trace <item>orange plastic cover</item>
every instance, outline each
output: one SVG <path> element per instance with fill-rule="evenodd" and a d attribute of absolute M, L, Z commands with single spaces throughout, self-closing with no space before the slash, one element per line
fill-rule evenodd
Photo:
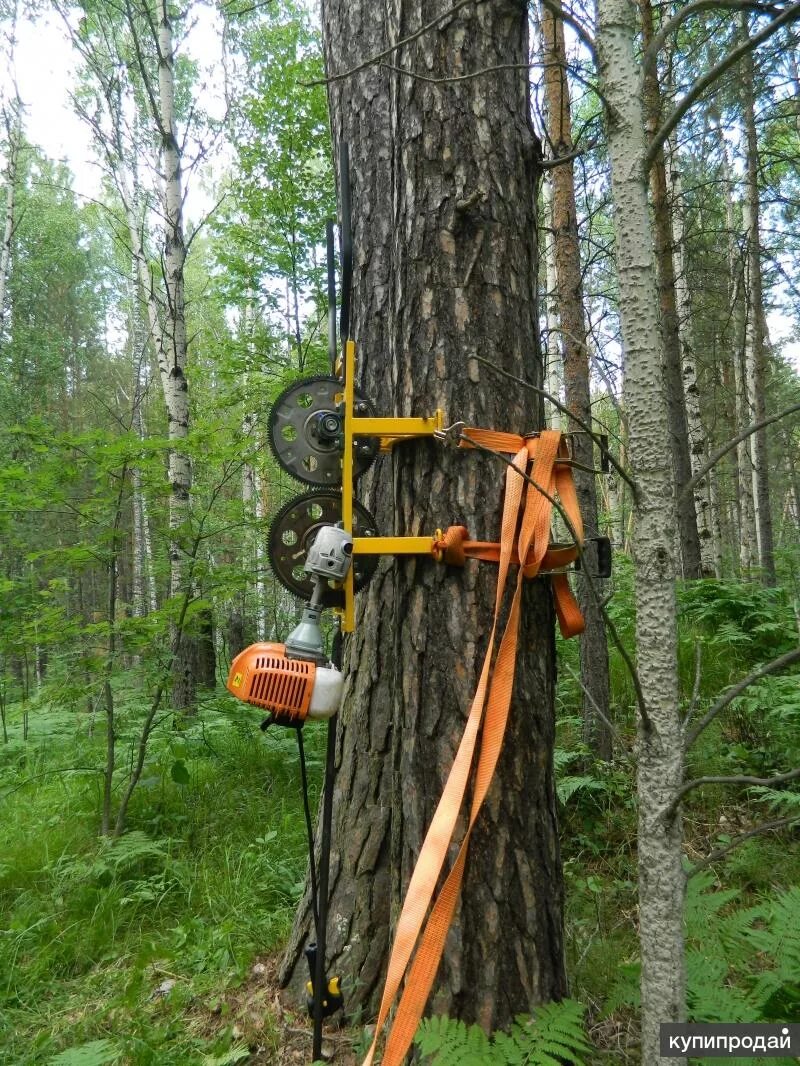
<path fill-rule="evenodd" d="M 315 680 L 316 667 L 313 662 L 286 658 L 284 644 L 262 642 L 250 646 L 236 656 L 231 665 L 227 685 L 228 690 L 236 697 L 281 716 L 303 720 L 307 715 Z"/>

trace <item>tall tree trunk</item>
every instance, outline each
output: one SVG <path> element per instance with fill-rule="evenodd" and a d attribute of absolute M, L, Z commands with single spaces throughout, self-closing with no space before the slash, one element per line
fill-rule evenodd
<path fill-rule="evenodd" d="M 693 337 L 691 297 L 688 283 L 685 226 L 685 212 L 683 206 L 679 159 L 673 154 L 669 173 L 672 228 L 674 253 L 674 273 L 677 319 L 680 347 L 680 356 L 692 475 L 702 466 L 708 456 L 708 441 L 701 414 L 696 360 Z M 711 503 L 711 476 L 695 487 L 693 494 L 701 563 L 701 575 L 721 577 L 721 551 L 715 532 L 714 518 Z"/>
<path fill-rule="evenodd" d="M 260 477 L 256 467 L 248 463 L 243 466 L 242 498 L 246 521 L 250 522 L 255 518 L 255 530 L 245 548 L 244 566 L 254 574 L 255 618 L 257 640 L 262 641 L 267 639 L 267 600 L 265 580 L 267 565 L 263 527 L 267 514 L 266 501 L 266 480 Z M 255 321 L 255 306 L 252 295 L 244 307 L 242 320 L 245 342 L 248 353 L 248 366 L 256 366 L 257 354 L 252 340 Z M 243 434 L 246 440 L 258 434 L 258 420 L 250 413 L 245 413 L 242 426 Z"/>
<path fill-rule="evenodd" d="M 573 163 L 569 161 L 551 169 L 554 259 L 556 268 L 559 315 L 563 348 L 565 398 L 567 409 L 586 425 L 592 424 L 589 358 L 577 219 Z M 609 668 L 605 625 L 602 612 L 585 578 L 582 574 L 577 581 L 578 600 L 587 625 L 580 639 L 583 700 L 584 739 L 592 751 L 603 760 L 612 756 L 612 736 L 607 722 L 610 718 Z M 548 135 L 554 151 L 561 155 L 572 153 L 571 110 L 563 20 L 554 16 L 550 7 L 542 4 L 540 16 Z M 577 494 L 588 539 L 598 535 L 596 477 L 590 472 L 595 466 L 593 441 L 582 432 L 578 422 L 571 422 L 573 456 L 586 470 L 576 467 L 574 473 Z M 594 547 L 590 541 L 586 550 L 590 554 Z"/>
<path fill-rule="evenodd" d="M 546 337 L 545 349 L 547 358 L 545 378 L 546 390 L 557 399 L 563 400 L 563 364 L 558 313 L 558 291 L 554 247 L 552 199 L 552 186 L 546 180 L 543 184 L 544 230 L 541 235 L 542 252 L 545 265 L 545 289 Z M 553 429 L 562 428 L 564 421 L 562 411 L 556 406 L 546 401 L 547 423 Z"/>
<path fill-rule="evenodd" d="M 672 245 L 672 226 L 667 188 L 665 157 L 664 150 L 659 148 L 652 163 L 649 176 L 652 201 L 657 276 L 670 440 L 677 495 L 677 514 L 683 576 L 690 579 L 702 577 L 701 555 L 694 499 L 682 492 L 692 473 L 682 367 Z M 662 107 L 661 94 L 656 73 L 646 74 L 644 95 L 647 132 L 651 137 L 660 126 Z M 642 22 L 642 45 L 646 50 L 654 35 L 653 12 L 650 0 L 638 0 Z"/>
<path fill-rule="evenodd" d="M 734 400 L 737 432 L 751 423 L 746 388 L 746 378 L 744 366 L 747 316 L 744 277 L 736 236 L 738 229 L 733 191 L 736 179 L 729 157 L 722 129 L 718 125 L 717 130 L 719 148 L 723 163 L 723 180 L 722 184 L 725 206 L 728 249 L 729 299 L 734 327 L 733 364 Z M 743 576 L 748 576 L 756 565 L 757 534 L 756 530 L 752 472 L 753 467 L 751 455 L 752 437 L 747 437 L 736 446 L 736 467 L 737 487 L 736 508 L 738 520 L 740 569 Z"/>
<path fill-rule="evenodd" d="M 539 146 L 529 124 L 526 70 L 507 68 L 489 77 L 438 86 L 375 65 L 330 87 L 333 135 L 350 141 L 355 251 L 352 330 L 358 344 L 361 386 L 382 414 L 419 415 L 441 405 L 449 419 L 519 431 L 542 426 L 542 407 L 530 394 L 491 375 L 471 355 L 489 353 L 498 366 L 541 386 L 543 371 L 537 333 L 535 212 Z M 357 603 L 357 631 L 346 647 L 347 684 L 338 734 L 329 944 L 332 968 L 343 972 L 348 1002 L 373 1012 L 388 953 L 393 922 L 460 738 L 490 629 L 496 571 L 481 564 L 455 571 L 413 558 L 385 562 Z M 554 661 L 553 614 L 546 580 L 526 586 L 515 697 L 497 779 L 473 837 L 458 921 L 448 938 L 433 1007 L 492 1027 L 505 1026 L 519 1009 L 563 994 L 562 885 L 552 774 Z M 503 463 L 425 443 L 401 445 L 358 484 L 382 531 L 406 534 L 462 520 L 475 536 L 497 536 Z M 392 64 L 436 77 L 492 66 L 528 64 L 526 10 L 517 3 L 471 4 L 394 54 Z M 450 9 L 449 0 L 408 0 L 400 17 L 353 0 L 326 0 L 322 12 L 327 73 L 334 74 L 351 65 L 355 40 L 360 55 L 371 55 Z M 307 906 L 298 916 L 283 975 L 304 977 L 297 958 L 308 931 Z"/>
<path fill-rule="evenodd" d="M 132 542 L 132 604 L 134 617 L 144 617 L 155 608 L 152 604 L 152 567 L 147 512 L 140 465 L 136 462 L 131 469 L 133 517 Z M 133 380 L 133 427 L 140 440 L 144 440 L 144 426 L 141 408 L 143 397 L 143 376 L 148 340 L 139 292 L 137 264 L 133 256 L 129 293 L 130 305 L 129 323 Z"/>
<path fill-rule="evenodd" d="M 754 55 L 750 50 L 743 59 L 741 89 L 746 141 L 746 209 L 745 214 L 747 249 L 748 301 L 746 363 L 747 395 L 751 422 L 762 422 L 766 416 L 766 350 L 764 330 L 763 292 L 760 247 L 760 198 L 758 182 L 758 145 L 755 118 Z M 753 476 L 753 493 L 761 575 L 765 585 L 776 585 L 776 579 L 769 483 L 769 464 L 766 429 L 761 429 L 752 436 Z M 740 23 L 743 38 L 748 39 L 748 14 L 741 12 Z"/>
<path fill-rule="evenodd" d="M 12 246 L 15 224 L 17 174 L 22 135 L 22 104 L 18 96 L 9 108 L 4 109 L 4 120 L 6 128 L 6 164 L 4 176 L 5 184 L 5 205 L 2 244 L 0 248 L 0 346 L 2 346 L 5 326 L 5 310 L 6 290 L 11 263 Z"/>
<path fill-rule="evenodd" d="M 646 718 L 640 716 L 637 741 L 639 812 L 639 909 L 642 968 L 642 1064 L 649 1066 L 662 1062 L 659 1050 L 660 1023 L 685 1019 L 685 964 L 683 934 L 684 874 L 682 868 L 682 831 L 680 813 L 673 819 L 662 819 L 661 812 L 671 801 L 682 780 L 682 736 L 678 697 L 674 479 L 669 445 L 670 433 L 663 377 L 653 239 L 647 194 L 644 123 L 639 89 L 640 69 L 634 56 L 636 10 L 631 0 L 597 0 L 597 44 L 601 86 L 606 98 L 622 334 L 624 347 L 624 396 L 629 428 L 628 453 L 631 470 L 638 488 L 634 508 L 633 552 L 634 556 L 637 661 Z"/>
<path fill-rule="evenodd" d="M 157 0 L 158 98 L 161 139 L 161 155 L 164 172 L 164 274 L 168 307 L 163 326 L 167 363 L 165 398 L 168 412 L 170 449 L 168 476 L 171 489 L 169 505 L 170 547 L 170 595 L 174 597 L 185 594 L 189 561 L 185 552 L 186 528 L 189 521 L 192 478 L 191 462 L 184 450 L 189 424 L 189 400 L 188 383 L 185 372 L 188 348 L 185 315 L 184 268 L 186 257 L 183 222 L 182 162 L 177 133 L 174 70 L 175 57 L 171 21 L 167 0 Z M 185 638 L 177 643 L 178 649 L 173 662 L 172 704 L 175 709 L 192 709 L 195 699 L 197 651 L 192 646 L 193 641 Z"/>

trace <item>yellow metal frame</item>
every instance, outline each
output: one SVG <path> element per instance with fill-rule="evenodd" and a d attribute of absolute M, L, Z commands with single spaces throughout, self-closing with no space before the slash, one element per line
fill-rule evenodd
<path fill-rule="evenodd" d="M 353 440 L 355 436 L 380 438 L 380 451 L 388 452 L 398 442 L 411 439 L 430 437 L 444 428 L 444 413 L 438 408 L 433 416 L 420 418 L 356 417 L 354 407 L 355 369 L 356 355 L 354 341 L 347 340 L 344 347 L 344 443 L 342 465 L 342 523 L 345 530 L 353 534 Z M 389 537 L 353 537 L 353 550 L 355 555 L 412 554 L 427 554 L 432 552 L 436 537 Z M 352 566 L 344 583 L 345 604 L 340 612 L 342 632 L 352 632 L 354 628 L 354 603 L 353 570 Z"/>

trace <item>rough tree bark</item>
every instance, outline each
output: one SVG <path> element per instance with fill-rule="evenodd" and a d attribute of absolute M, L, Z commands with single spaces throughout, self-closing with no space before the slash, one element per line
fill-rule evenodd
<path fill-rule="evenodd" d="M 470 356 L 485 353 L 499 366 L 537 384 L 543 379 L 537 331 L 535 202 L 540 148 L 529 124 L 527 76 L 523 68 L 438 86 L 376 65 L 329 87 L 333 136 L 350 141 L 355 246 L 353 332 L 358 344 L 360 385 L 384 414 L 419 415 L 441 405 L 448 419 L 524 432 L 542 426 L 542 408 L 530 392 L 496 379 Z M 331 967 L 344 973 L 347 1002 L 374 1011 L 399 904 L 460 738 L 488 636 L 496 572 L 483 564 L 452 571 L 422 559 L 386 560 L 357 603 L 357 630 L 346 651 L 348 677 L 338 736 L 329 942 Z M 554 657 L 551 601 L 547 581 L 533 581 L 526 588 L 515 697 L 497 779 L 473 837 L 460 909 L 448 942 L 433 999 L 434 1008 L 493 1027 L 505 1026 L 519 1009 L 564 994 L 561 875 L 552 774 Z M 502 465 L 488 457 L 422 443 L 398 447 L 391 458 L 383 458 L 359 493 L 385 532 L 416 533 L 463 520 L 474 537 L 497 537 Z M 523 4 L 499 1 L 467 6 L 391 56 L 391 65 L 435 77 L 528 61 L 527 16 Z M 330 75 L 410 34 L 450 7 L 449 0 L 414 0 L 385 8 L 344 0 L 326 0 L 322 8 L 326 63 Z M 283 969 L 284 979 L 304 977 L 300 950 L 308 935 L 308 907 L 300 911 Z"/>
<path fill-rule="evenodd" d="M 670 440 L 677 493 L 677 513 L 683 577 L 692 579 L 702 577 L 701 552 L 693 497 L 682 493 L 692 474 L 686 406 L 681 361 L 681 351 L 672 246 L 672 225 L 667 186 L 665 156 L 661 147 L 655 155 L 649 174 L 653 211 L 656 263 Z M 655 72 L 650 72 L 644 78 L 644 97 L 647 132 L 651 137 L 661 125 L 662 109 L 661 91 Z M 650 0 L 638 0 L 642 24 L 642 46 L 646 50 L 654 36 L 653 10 Z"/>
<path fill-rule="evenodd" d="M 653 236 L 647 198 L 644 121 L 640 91 L 640 68 L 634 56 L 637 11 L 631 0 L 597 0 L 597 48 L 602 90 L 605 94 L 624 352 L 623 391 L 629 427 L 628 458 L 638 488 L 634 508 L 633 548 L 635 581 L 637 662 L 646 717 L 640 716 L 637 739 L 639 899 L 640 937 L 642 965 L 642 1062 L 645 1066 L 686 1060 L 660 1058 L 659 1023 L 684 1020 L 685 1012 L 685 964 L 683 934 L 684 874 L 682 868 L 682 830 L 679 810 L 672 820 L 660 817 L 682 780 L 682 735 L 678 696 L 674 485 L 669 443 L 669 424 L 663 377 Z"/>
<path fill-rule="evenodd" d="M 760 197 L 758 180 L 758 145 L 755 114 L 754 55 L 750 50 L 743 59 L 742 68 L 741 95 L 746 139 L 746 208 L 745 215 L 747 250 L 748 302 L 746 355 L 745 360 L 747 385 L 746 390 L 751 423 L 762 421 L 766 416 L 766 352 L 763 311 L 763 292 L 760 247 Z M 769 464 L 766 429 L 760 429 L 752 437 L 753 475 L 753 493 L 760 568 L 763 582 L 768 585 L 775 585 L 777 580 L 775 566 L 769 482 Z M 742 12 L 740 18 L 742 36 L 745 41 L 749 37 L 747 13 Z"/>
<path fill-rule="evenodd" d="M 550 173 L 552 185 L 553 248 L 555 262 L 566 407 L 585 424 L 592 424 L 589 358 L 577 219 L 573 162 L 569 161 L 553 168 Z M 612 734 L 607 722 L 610 718 L 610 693 L 607 639 L 602 612 L 585 578 L 577 578 L 577 595 L 587 626 L 580 639 L 581 681 L 583 692 L 583 730 L 585 742 L 599 758 L 609 760 L 612 755 Z M 554 153 L 566 156 L 573 151 L 570 92 L 567 77 L 567 61 L 563 22 L 543 3 L 540 16 L 548 136 Z M 595 466 L 593 441 L 581 431 L 579 423 L 573 422 L 566 428 L 577 433 L 572 439 L 573 455 L 587 470 L 576 467 L 573 474 L 587 537 L 596 537 L 598 532 L 596 476 L 588 471 Z"/>

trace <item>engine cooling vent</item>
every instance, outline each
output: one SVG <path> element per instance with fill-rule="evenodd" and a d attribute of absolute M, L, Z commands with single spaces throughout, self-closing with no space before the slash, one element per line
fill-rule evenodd
<path fill-rule="evenodd" d="M 285 645 L 273 643 L 258 643 L 247 648 L 233 660 L 227 683 L 228 690 L 239 699 L 270 711 L 277 716 L 302 720 L 306 718 L 314 686 L 316 667 L 313 662 L 285 658 Z"/>

